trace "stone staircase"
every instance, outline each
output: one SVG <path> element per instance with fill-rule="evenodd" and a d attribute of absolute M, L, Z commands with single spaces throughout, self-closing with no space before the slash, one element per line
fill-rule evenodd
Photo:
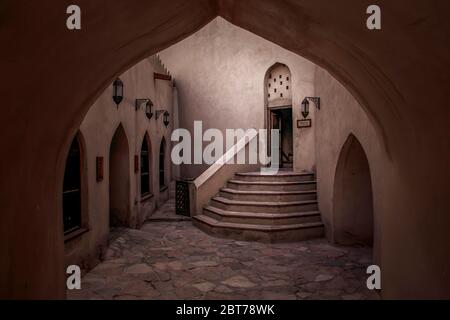
<path fill-rule="evenodd" d="M 297 173 L 286 171 L 281 171 L 276 175 L 263 175 L 259 172 L 251 173 L 237 173 L 233 179 L 228 181 L 226 186 L 217 194 L 203 210 L 203 214 L 193 217 L 194 224 L 205 232 L 216 236 L 241 240 L 272 242 L 296 241 L 322 237 L 325 232 L 318 207 L 316 185 L 314 173 Z"/>

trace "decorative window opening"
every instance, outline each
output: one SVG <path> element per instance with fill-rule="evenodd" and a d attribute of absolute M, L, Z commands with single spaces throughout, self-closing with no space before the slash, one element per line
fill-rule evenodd
<path fill-rule="evenodd" d="M 271 67 L 266 74 L 265 82 L 266 80 L 265 88 L 267 103 L 268 108 L 278 107 L 282 107 L 286 108 L 292 105 L 292 93 L 290 89 L 291 86 L 290 83 L 291 74 L 289 69 L 287 66 L 280 63 L 276 63 L 275 65 Z"/>

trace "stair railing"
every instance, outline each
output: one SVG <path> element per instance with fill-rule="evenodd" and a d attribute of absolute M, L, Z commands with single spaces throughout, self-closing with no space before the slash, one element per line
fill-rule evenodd
<path fill-rule="evenodd" d="M 207 205 L 211 198 L 217 194 L 220 190 L 236 173 L 246 171 L 259 170 L 259 165 L 247 163 L 243 164 L 239 164 L 229 163 L 241 152 L 245 152 L 248 156 L 250 148 L 249 147 L 251 142 L 258 137 L 258 131 L 255 129 L 248 129 L 240 140 L 213 164 L 198 177 L 193 182 L 189 183 L 189 191 L 190 199 L 189 203 L 191 216 L 197 215 L 202 213 L 203 207 Z"/>

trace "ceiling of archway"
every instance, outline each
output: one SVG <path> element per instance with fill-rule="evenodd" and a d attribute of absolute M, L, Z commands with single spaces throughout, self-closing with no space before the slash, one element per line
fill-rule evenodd
<path fill-rule="evenodd" d="M 401 145 L 401 138 L 391 132 L 398 131 L 414 135 L 412 128 L 421 123 L 423 116 L 443 125 L 441 116 L 437 118 L 433 108 L 441 108 L 446 97 L 444 88 L 449 84 L 448 72 L 442 72 L 448 67 L 450 58 L 449 21 L 444 17 L 450 8 L 450 3 L 445 0 L 430 2 L 415 0 L 390 1 L 384 0 L 377 1 L 383 11 L 383 30 L 375 32 L 365 29 L 366 9 L 370 1 L 350 0 L 337 1 L 317 0 L 247 0 L 243 1 L 227 0 L 162 0 L 142 1 L 79 0 L 78 4 L 82 9 L 82 31 L 70 32 L 65 28 L 65 11 L 70 2 L 39 1 L 3 1 L 0 7 L 1 24 L 0 31 L 2 42 L 8 45 L 0 54 L 2 61 L 7 61 L 3 69 L 4 74 L 9 80 L 3 88 L 3 96 L 17 104 L 26 105 L 23 88 L 27 88 L 26 95 L 47 102 L 39 111 L 31 110 L 24 115 L 32 122 L 41 116 L 61 118 L 68 112 L 79 123 L 88 107 L 117 74 L 122 72 L 140 60 L 190 35 L 219 15 L 232 23 L 305 57 L 326 69 L 348 88 L 366 109 L 382 135 L 394 144 Z M 53 109 L 63 98 L 68 107 L 65 111 Z M 436 79 L 438 84 L 428 87 L 424 79 Z M 11 116 L 16 117 L 15 110 L 10 108 Z M 425 103 L 433 107 L 422 109 Z M 44 78 L 45 85 L 37 86 Z M 68 124 L 62 120 L 61 124 L 66 128 Z"/>

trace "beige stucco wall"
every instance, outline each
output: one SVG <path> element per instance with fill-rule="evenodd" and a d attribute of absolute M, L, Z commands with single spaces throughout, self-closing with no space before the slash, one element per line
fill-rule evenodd
<path fill-rule="evenodd" d="M 333 202 L 336 169 L 341 151 L 350 134 L 354 135 L 361 144 L 368 159 L 372 183 L 374 210 L 374 255 L 376 263 L 380 263 L 381 237 L 381 228 L 383 213 L 389 201 L 389 191 L 392 179 L 396 176 L 393 166 L 387 156 L 386 151 L 369 118 L 364 110 L 349 92 L 327 72 L 318 67 L 315 79 L 315 94 L 321 98 L 321 110 L 316 113 L 316 124 L 315 128 L 318 190 L 319 206 L 326 229 L 327 236 L 330 241 L 334 241 L 334 200 Z M 352 195 L 348 195 L 347 201 L 352 201 Z"/>
<path fill-rule="evenodd" d="M 172 109 L 173 94 L 172 81 L 154 80 L 154 72 L 161 73 L 166 73 L 156 55 L 142 61 L 120 76 L 124 84 L 124 99 L 117 108 L 112 98 L 112 84 L 107 88 L 90 109 L 81 125 L 79 130 L 84 140 L 85 173 L 87 177 L 87 200 L 85 197 L 88 220 L 87 224 L 89 231 L 65 243 L 67 264 L 79 264 L 86 270 L 96 264 L 108 239 L 110 210 L 109 191 L 110 147 L 113 136 L 119 126 L 123 126 L 128 143 L 129 155 L 129 170 L 126 174 L 130 176 L 129 193 L 130 215 L 129 222 L 131 227 L 139 227 L 156 207 L 166 200 L 168 196 L 168 190 L 159 193 L 159 149 L 161 140 L 164 136 L 170 151 L 170 137 L 174 120 Z M 152 198 L 141 202 L 140 189 L 140 173 L 135 173 L 134 166 L 134 155 L 140 156 L 142 142 L 146 133 L 150 139 L 151 149 L 150 162 Z M 135 105 L 135 98 L 150 98 L 154 104 L 153 116 L 150 120 L 145 115 L 143 106 L 136 112 Z M 96 179 L 96 160 L 98 156 L 104 157 L 104 179 L 99 183 Z M 162 115 L 156 120 L 155 114 L 157 109 L 165 109 L 171 114 L 169 127 L 165 127 Z M 166 181 L 171 181 L 171 171 L 170 158 L 166 156 Z"/>
<path fill-rule="evenodd" d="M 315 65 L 303 58 L 253 34 L 231 24 L 222 18 L 218 17 L 209 24 L 188 38 L 159 53 L 161 59 L 175 77 L 179 96 L 180 127 L 188 129 L 193 134 L 193 121 L 203 120 L 203 130 L 210 128 L 217 128 L 221 130 L 237 128 L 264 128 L 265 124 L 265 77 L 268 70 L 277 62 L 285 64 L 289 67 L 292 77 L 293 118 L 294 130 L 294 166 L 296 170 L 311 170 L 314 165 L 314 132 L 311 128 L 303 129 L 296 129 L 296 120 L 302 118 L 300 114 L 300 104 L 304 97 L 314 95 L 314 79 Z M 197 177 L 206 169 L 208 165 L 186 165 L 181 168 L 183 177 Z M 312 106 L 310 117 L 314 117 L 314 110 Z"/>

